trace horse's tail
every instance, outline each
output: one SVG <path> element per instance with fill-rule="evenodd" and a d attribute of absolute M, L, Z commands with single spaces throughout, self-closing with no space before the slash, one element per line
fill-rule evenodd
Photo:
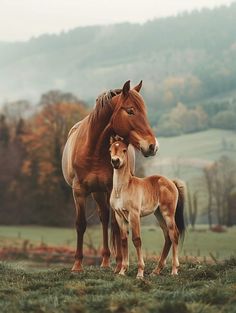
<path fill-rule="evenodd" d="M 186 228 L 185 226 L 184 215 L 184 209 L 186 194 L 185 189 L 186 191 L 186 187 L 183 181 L 177 179 L 173 180 L 173 181 L 178 190 L 178 198 L 175 216 L 175 220 L 180 236 L 182 242 L 183 242 Z"/>

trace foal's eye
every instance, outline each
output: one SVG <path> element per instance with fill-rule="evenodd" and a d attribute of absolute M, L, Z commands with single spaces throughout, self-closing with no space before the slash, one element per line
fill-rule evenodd
<path fill-rule="evenodd" d="M 127 151 L 127 149 L 123 149 L 123 153 L 126 153 Z"/>
<path fill-rule="evenodd" d="M 129 115 L 134 115 L 134 109 L 133 108 L 129 108 L 126 110 Z"/>

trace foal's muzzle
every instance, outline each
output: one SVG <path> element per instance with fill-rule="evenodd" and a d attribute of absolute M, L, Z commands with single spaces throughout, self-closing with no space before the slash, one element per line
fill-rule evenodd
<path fill-rule="evenodd" d="M 118 169 L 120 166 L 120 159 L 118 158 L 112 158 L 111 161 L 112 166 L 116 169 Z"/>

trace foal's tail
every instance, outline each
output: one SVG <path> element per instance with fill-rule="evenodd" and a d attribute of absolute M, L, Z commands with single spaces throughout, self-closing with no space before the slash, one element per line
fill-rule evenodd
<path fill-rule="evenodd" d="M 175 216 L 175 220 L 180 236 L 182 242 L 184 239 L 185 232 L 186 226 L 185 228 L 184 214 L 185 196 L 185 190 L 186 188 L 184 182 L 180 180 L 177 179 L 173 180 L 173 181 L 176 186 L 178 190 L 178 199 Z"/>

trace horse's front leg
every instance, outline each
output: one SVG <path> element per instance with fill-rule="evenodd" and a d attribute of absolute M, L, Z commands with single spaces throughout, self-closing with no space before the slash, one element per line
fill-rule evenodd
<path fill-rule="evenodd" d="M 73 194 L 76 208 L 76 221 L 77 241 L 77 246 L 75 256 L 75 260 L 74 264 L 72 268 L 72 272 L 80 272 L 84 269 L 82 268 L 83 252 L 83 239 L 87 224 L 86 220 L 85 211 L 85 207 L 86 195 L 79 190 L 79 186 L 75 185 L 73 190 Z"/>
<path fill-rule="evenodd" d="M 142 243 L 141 240 L 140 221 L 140 217 L 139 212 L 134 212 L 130 214 L 130 221 L 132 232 L 132 240 L 134 245 L 136 249 L 138 261 L 138 272 L 136 277 L 139 279 L 142 279 L 144 275 L 144 269 L 145 265 L 144 263 L 142 251 L 141 247 Z"/>
<path fill-rule="evenodd" d="M 110 267 L 110 250 L 108 244 L 108 234 L 109 214 L 109 206 L 107 200 L 107 194 L 105 193 L 99 192 L 97 193 L 93 193 L 93 197 L 96 202 L 98 206 L 98 211 L 101 223 L 102 223 L 103 237 L 102 262 L 100 266 L 105 268 Z"/>

